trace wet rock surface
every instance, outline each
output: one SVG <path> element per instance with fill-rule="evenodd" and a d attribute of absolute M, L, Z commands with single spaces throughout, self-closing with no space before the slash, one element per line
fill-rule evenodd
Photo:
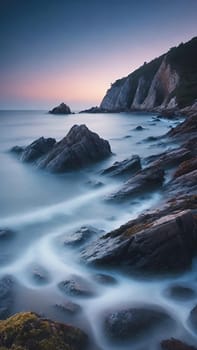
<path fill-rule="evenodd" d="M 63 239 L 63 244 L 66 246 L 76 247 L 81 246 L 86 243 L 90 240 L 102 233 L 103 235 L 104 231 L 91 226 L 83 226 L 76 231 L 71 233 L 72 234 L 65 235 L 65 237 Z"/>
<path fill-rule="evenodd" d="M 179 148 L 174 150 L 168 151 L 168 152 L 146 158 L 145 161 L 150 166 L 157 166 L 161 167 L 165 169 L 166 168 L 175 166 L 181 162 L 187 159 L 191 156 L 191 152 L 187 148 L 181 147 Z"/>
<path fill-rule="evenodd" d="M 87 246 L 81 253 L 81 259 L 89 264 L 109 266 L 115 266 L 123 269 L 130 273 L 142 272 L 145 273 L 149 272 L 160 273 L 169 273 L 183 270 L 191 265 L 192 259 L 197 250 L 197 227 L 191 211 L 185 211 L 175 214 L 165 216 L 151 222 L 150 217 L 145 219 L 144 222 L 138 222 L 138 220 L 134 220 L 116 230 L 109 233 Z M 176 256 L 174 253 L 176 250 Z"/>
<path fill-rule="evenodd" d="M 197 333 L 197 305 L 191 310 L 188 320 L 189 324 L 192 326 L 193 330 Z"/>
<path fill-rule="evenodd" d="M 100 284 L 108 286 L 111 286 L 117 284 L 117 280 L 112 276 L 107 274 L 101 273 L 97 273 L 92 276 L 94 280 Z"/>
<path fill-rule="evenodd" d="M 173 325 L 173 321 L 171 317 L 165 311 L 160 308 L 153 308 L 149 305 L 147 308 L 143 307 L 123 309 L 118 310 L 110 313 L 105 317 L 104 324 L 104 329 L 107 336 L 112 340 L 116 341 L 135 340 L 135 339 L 145 335 L 150 335 L 150 332 L 157 332 L 158 328 L 162 326 L 166 327 L 170 325 L 171 326 Z"/>
<path fill-rule="evenodd" d="M 69 106 L 67 104 L 63 103 L 62 103 L 48 112 L 51 114 L 71 114 L 71 110 Z"/>
<path fill-rule="evenodd" d="M 74 315 L 78 314 L 81 310 L 81 306 L 77 304 L 72 302 L 72 301 L 67 300 L 60 304 L 55 304 L 54 307 L 58 310 L 66 314 L 70 315 Z"/>
<path fill-rule="evenodd" d="M 81 277 L 76 275 L 73 275 L 58 284 L 59 289 L 65 294 L 70 296 L 79 297 L 91 297 L 95 295 L 96 294 L 94 289 L 90 283 L 90 282 L 85 279 Z"/>
<path fill-rule="evenodd" d="M 13 305 L 14 301 L 14 282 L 11 276 L 6 276 L 0 279 L 0 319 L 4 319 L 8 317 L 10 315 L 11 309 Z"/>
<path fill-rule="evenodd" d="M 3 321 L 0 321 L 0 348 L 5 350 L 9 349 L 13 350 L 17 349 L 24 350 L 30 350 L 35 349 L 40 350 L 53 349 L 60 350 L 64 349 L 69 350 L 77 350 L 86 349 L 88 344 L 88 338 L 86 334 L 81 330 L 70 325 L 60 323 L 45 319 L 34 313 L 30 312 L 23 313 L 19 313 Z"/>
<path fill-rule="evenodd" d="M 150 192 L 159 188 L 162 184 L 164 180 L 164 170 L 158 167 L 154 166 L 153 167 L 149 167 L 142 170 L 136 173 L 134 177 L 133 175 L 128 181 L 124 183 L 120 190 L 112 194 L 108 197 L 108 200 L 114 200 L 119 201 L 138 195 L 142 193 Z"/>
<path fill-rule="evenodd" d="M 101 172 L 102 175 L 117 176 L 128 174 L 133 174 L 140 170 L 141 170 L 141 164 L 140 157 L 137 155 L 133 155 L 131 158 L 123 160 L 124 161 L 118 162 L 114 162 L 111 166 Z"/>

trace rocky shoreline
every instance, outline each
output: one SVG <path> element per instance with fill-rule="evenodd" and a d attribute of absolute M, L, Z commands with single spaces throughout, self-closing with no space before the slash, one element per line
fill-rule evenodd
<path fill-rule="evenodd" d="M 127 177 L 120 190 L 108 197 L 106 201 L 116 200 L 125 202 L 129 199 L 136 198 L 143 193 L 152 193 L 156 188 L 161 190 L 163 198 L 159 208 L 149 210 L 117 229 L 92 240 L 83 245 L 89 234 L 86 229 L 76 233 L 76 238 L 64 244 L 81 244 L 80 262 L 92 266 L 102 266 L 107 270 L 117 270 L 132 276 L 136 274 L 143 276 L 162 276 L 179 272 L 189 269 L 192 263 L 192 259 L 197 255 L 197 134 L 197 113 L 188 108 L 186 120 L 175 128 L 165 135 L 166 140 L 170 139 L 179 144 L 178 149 L 140 160 L 138 156 L 134 156 L 127 160 L 115 163 L 103 171 L 102 176 L 123 176 Z M 45 350 L 50 342 L 50 349 L 64 349 L 73 350 L 90 348 L 86 335 L 73 327 L 46 320 L 32 313 L 18 314 L 5 321 L 0 321 L 0 349 Z M 150 327 L 151 331 L 161 323 L 170 326 L 174 321 L 161 309 L 157 309 L 146 307 L 133 308 L 129 307 L 110 311 L 105 317 L 104 325 L 108 338 L 118 341 L 118 337 L 125 340 L 134 336 L 143 334 L 145 328 Z M 31 145 L 26 148 L 15 148 L 14 152 L 22 158 L 28 155 L 28 161 L 34 162 L 44 160 L 47 165 L 46 157 L 52 159 L 52 155 L 57 155 L 56 151 L 62 144 L 62 140 L 58 145 L 54 139 L 44 139 L 39 142 L 39 149 Z M 66 295 L 89 297 L 94 296 L 96 292 L 84 281 L 73 275 L 72 279 L 63 281 L 59 286 L 60 291 Z M 8 276 L 0 280 L 0 318 L 5 319 L 9 316 L 13 297 L 14 281 Z M 194 346 L 185 344 L 179 340 L 174 338 L 161 341 L 161 349 L 168 350 L 196 350 Z M 196 307 L 190 311 L 189 321 L 197 333 Z M 107 141 L 99 139 L 107 152 L 101 156 L 110 156 L 111 150 Z M 107 275 L 99 277 L 101 283 L 105 281 L 114 284 Z M 169 181 L 165 182 L 165 174 L 167 170 L 171 170 L 171 177 Z M 76 305 L 66 305 L 63 309 L 76 310 Z M 0 240 L 5 239 L 7 232 L 2 229 L 0 236 Z M 178 293 L 187 293 L 187 291 L 178 289 Z M 24 336 L 28 337 L 29 342 L 25 342 Z M 31 337 L 33 327 L 35 338 Z M 39 342 L 36 338 L 39 332 Z M 45 341 L 49 336 L 49 343 Z M 75 132 L 71 135 L 73 140 Z M 18 329 L 17 334 L 13 329 Z M 84 159 L 88 159 L 86 153 Z M 81 131 L 86 133 L 86 129 Z M 65 147 L 65 139 L 63 143 Z M 177 293 L 176 289 L 173 293 Z"/>

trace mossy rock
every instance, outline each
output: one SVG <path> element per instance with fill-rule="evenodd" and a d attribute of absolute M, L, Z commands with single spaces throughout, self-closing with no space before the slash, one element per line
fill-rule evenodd
<path fill-rule="evenodd" d="M 14 350 L 77 350 L 86 349 L 88 340 L 86 334 L 79 329 L 69 325 L 59 323 L 43 318 L 36 314 L 31 312 L 27 312 L 23 313 L 19 313 L 3 321 L 0 321 L 0 350 L 5 350 L 9 349 Z"/>

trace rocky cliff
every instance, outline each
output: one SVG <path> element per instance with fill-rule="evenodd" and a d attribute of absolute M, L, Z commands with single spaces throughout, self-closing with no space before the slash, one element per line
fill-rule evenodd
<path fill-rule="evenodd" d="M 143 110 L 162 110 L 167 109 L 182 108 L 193 104 L 197 98 L 197 36 L 190 41 L 177 47 L 171 49 L 165 54 L 144 65 L 126 77 L 120 79 L 113 83 L 103 99 L 100 106 L 101 110 L 112 111 Z"/>

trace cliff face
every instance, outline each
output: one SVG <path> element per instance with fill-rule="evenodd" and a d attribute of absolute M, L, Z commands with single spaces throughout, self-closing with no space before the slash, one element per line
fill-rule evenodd
<path fill-rule="evenodd" d="M 101 103 L 100 108 L 107 111 L 122 111 L 138 109 L 139 110 L 161 110 L 175 108 L 182 108 L 192 104 L 197 98 L 197 37 L 185 44 L 180 44 L 177 48 L 173 48 L 167 53 L 144 65 L 126 77 L 116 81 L 107 92 Z"/>

